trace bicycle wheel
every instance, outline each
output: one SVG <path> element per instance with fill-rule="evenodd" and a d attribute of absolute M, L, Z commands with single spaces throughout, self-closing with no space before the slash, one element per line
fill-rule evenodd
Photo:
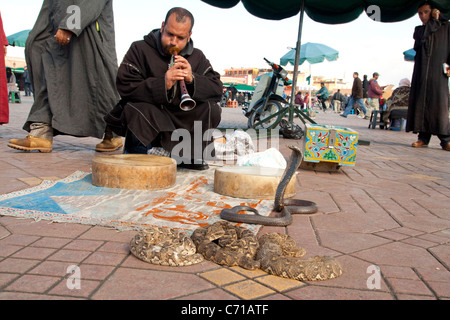
<path fill-rule="evenodd" d="M 254 111 L 250 116 L 248 120 L 248 127 L 256 129 L 273 129 L 278 123 L 281 119 L 281 113 L 267 120 L 266 119 L 275 114 L 279 112 L 282 108 L 281 103 L 275 100 L 269 100 L 264 108 L 263 102 L 262 102 L 255 106 Z"/>

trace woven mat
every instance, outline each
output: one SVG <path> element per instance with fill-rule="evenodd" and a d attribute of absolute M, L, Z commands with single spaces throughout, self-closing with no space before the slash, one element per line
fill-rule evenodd
<path fill-rule="evenodd" d="M 78 171 L 64 179 L 56 181 L 44 181 L 38 186 L 0 196 L 0 215 L 13 216 L 38 220 L 49 220 L 57 222 L 89 224 L 111 227 L 121 230 L 137 230 L 152 226 L 170 227 L 190 233 L 200 226 L 211 224 L 220 220 L 220 211 L 224 208 L 230 208 L 237 205 L 247 205 L 255 208 L 263 215 L 269 215 L 273 206 L 273 200 L 238 199 L 217 194 L 213 191 L 214 179 L 214 168 L 199 172 L 184 170 L 177 171 L 177 183 L 171 188 L 157 191 L 131 190 L 97 187 L 92 184 L 92 174 Z M 261 226 L 241 224 L 256 234 Z"/>

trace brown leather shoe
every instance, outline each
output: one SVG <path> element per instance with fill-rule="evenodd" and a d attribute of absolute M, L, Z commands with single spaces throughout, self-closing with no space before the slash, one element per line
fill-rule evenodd
<path fill-rule="evenodd" d="M 100 143 L 96 145 L 95 150 L 99 152 L 111 152 L 116 150 L 122 147 L 123 145 L 122 138 L 120 137 L 116 137 L 114 138 L 110 138 L 102 139 L 104 140 Z"/>
<path fill-rule="evenodd" d="M 27 151 L 32 151 L 37 150 L 40 152 L 47 153 L 52 152 L 52 140 L 38 138 L 28 135 L 26 138 L 22 139 L 11 139 L 8 145 L 10 147 L 18 150 Z"/>
<path fill-rule="evenodd" d="M 450 142 L 445 145 L 443 147 L 442 145 L 442 149 L 448 151 L 450 151 Z"/>
<path fill-rule="evenodd" d="M 419 141 L 413 143 L 412 146 L 412 147 L 419 148 L 424 147 L 428 147 L 428 144 L 427 144 L 421 140 L 417 140 Z"/>

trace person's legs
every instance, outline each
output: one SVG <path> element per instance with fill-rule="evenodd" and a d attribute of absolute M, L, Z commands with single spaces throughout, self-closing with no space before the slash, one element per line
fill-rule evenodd
<path fill-rule="evenodd" d="M 103 141 L 96 145 L 95 150 L 99 152 L 111 152 L 116 150 L 122 147 L 123 145 L 122 137 L 119 136 L 113 132 L 111 128 L 107 125 L 105 131 Z"/>
<path fill-rule="evenodd" d="M 352 96 L 350 96 L 349 101 L 344 111 L 341 115 L 341 116 L 346 117 L 347 117 L 347 116 L 352 109 L 355 102 L 355 101 Z"/>
<path fill-rule="evenodd" d="M 441 143 L 440 144 L 443 150 L 450 151 L 450 135 L 438 135 L 438 137 L 441 141 Z"/>
<path fill-rule="evenodd" d="M 369 101 L 369 105 L 367 109 L 366 115 L 370 117 L 371 114 L 373 110 L 379 110 L 379 99 L 377 98 L 370 98 Z"/>
<path fill-rule="evenodd" d="M 38 123 L 30 123 L 30 132 L 28 136 L 23 139 L 10 139 L 8 146 L 15 149 L 25 151 L 35 151 L 35 150 L 46 153 L 52 151 L 53 129 L 50 125 L 43 123 L 36 122 Z"/>
<path fill-rule="evenodd" d="M 418 148 L 423 147 L 427 147 L 431 138 L 431 134 L 422 132 L 419 132 L 418 137 L 418 141 L 417 141 L 412 144 L 412 147 Z"/>
<path fill-rule="evenodd" d="M 26 96 L 30 96 L 31 94 L 30 88 L 30 84 L 29 83 L 25 83 L 24 86 L 25 97 Z"/>
<path fill-rule="evenodd" d="M 327 109 L 327 107 L 325 103 L 326 99 L 321 99 L 321 100 L 323 111 L 326 111 Z"/>
<path fill-rule="evenodd" d="M 364 114 L 364 117 L 368 117 L 369 116 L 368 111 L 365 104 L 363 100 L 363 98 L 359 98 L 361 99 L 357 99 L 356 101 L 362 110 Z"/>
<path fill-rule="evenodd" d="M 152 147 L 150 143 L 147 147 L 142 144 L 136 136 L 129 130 L 128 129 L 125 139 L 124 153 L 129 154 L 147 154 L 148 150 Z"/>

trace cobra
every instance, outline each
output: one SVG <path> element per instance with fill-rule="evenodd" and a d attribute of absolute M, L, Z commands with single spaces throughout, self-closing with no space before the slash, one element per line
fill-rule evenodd
<path fill-rule="evenodd" d="M 273 217 L 260 215 L 258 211 L 254 208 L 240 205 L 232 208 L 222 210 L 220 214 L 221 219 L 236 222 L 252 224 L 258 224 L 272 226 L 286 226 L 292 223 L 292 214 L 309 214 L 317 212 L 317 206 L 314 202 L 296 199 L 284 199 L 284 195 L 288 184 L 300 165 L 302 158 L 302 151 L 296 146 L 289 146 L 292 152 L 285 170 L 275 192 L 274 206 L 273 211 L 277 213 L 277 216 Z M 238 214 L 243 211 L 249 211 L 255 214 Z"/>

